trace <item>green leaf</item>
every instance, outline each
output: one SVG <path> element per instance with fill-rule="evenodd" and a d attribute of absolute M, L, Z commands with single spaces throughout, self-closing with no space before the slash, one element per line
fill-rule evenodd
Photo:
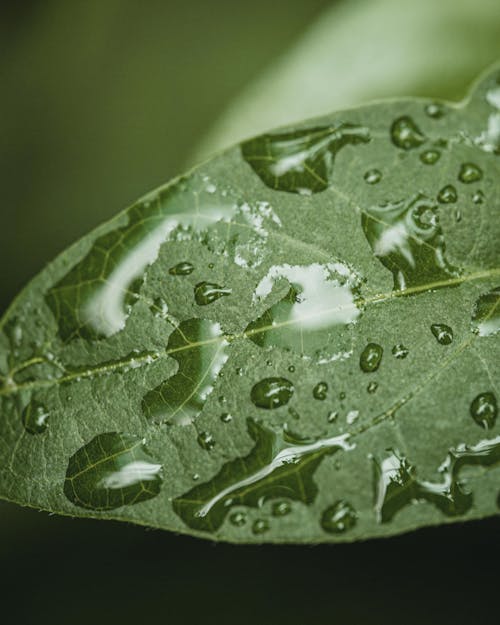
<path fill-rule="evenodd" d="M 500 345 L 500 218 L 500 72 L 497 67 L 477 85 L 470 99 L 460 106 L 425 100 L 388 101 L 339 113 L 247 141 L 149 195 L 60 255 L 21 293 L 0 323 L 0 497 L 62 514 L 121 520 L 233 542 L 329 542 L 385 536 L 419 527 L 497 515 L 500 483 L 500 435 L 498 417 Z"/>

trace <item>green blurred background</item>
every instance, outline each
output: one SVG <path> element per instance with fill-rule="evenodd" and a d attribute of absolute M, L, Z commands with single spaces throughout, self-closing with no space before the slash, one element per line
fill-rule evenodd
<path fill-rule="evenodd" d="M 253 82 L 269 64 L 279 64 L 269 74 L 296 70 L 280 66 L 280 58 L 324 11 L 334 6 L 329 18 L 338 30 L 352 1 L 290 0 L 286 2 L 210 0 L 163 1 L 159 0 L 26 0 L 0 8 L 0 167 L 1 195 L 0 260 L 2 268 L 1 313 L 17 292 L 50 259 L 74 240 L 144 193 L 182 171 L 222 113 L 239 92 L 248 93 L 243 106 L 235 104 L 244 129 L 248 128 L 246 112 L 267 83 Z M 335 547 L 231 547 L 120 524 L 58 518 L 7 504 L 0 504 L 0 554 L 2 565 L 1 601 L 18 624 L 132 622 L 148 619 L 161 623 L 313 624 L 325 622 L 343 624 L 498 623 L 496 602 L 499 520 L 426 530 L 389 540 Z M 486 63 L 500 57 L 500 11 L 496 24 L 486 12 L 484 33 L 457 10 L 469 0 L 441 1 L 449 5 L 450 41 L 463 51 L 464 61 L 438 47 L 428 50 L 429 81 L 402 82 L 396 73 L 382 84 L 379 95 L 457 95 Z M 352 30 L 353 50 L 365 36 L 384 39 L 384 17 L 372 32 Z M 500 2 L 477 0 L 468 4 L 469 13 L 478 13 L 481 3 L 500 10 Z M 430 34 L 447 28 L 444 14 L 425 27 Z M 366 72 L 384 74 L 373 58 L 368 46 Z M 444 60 L 456 72 L 436 81 Z M 344 44 L 342 61 L 349 75 L 350 54 Z M 419 58 L 419 36 L 414 41 L 415 59 Z M 324 54 L 316 68 L 329 66 Z M 220 122 L 213 145 L 221 141 Z"/>

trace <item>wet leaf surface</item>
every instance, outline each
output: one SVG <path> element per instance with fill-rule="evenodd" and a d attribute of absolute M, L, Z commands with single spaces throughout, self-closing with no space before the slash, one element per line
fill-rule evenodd
<path fill-rule="evenodd" d="M 0 323 L 0 497 L 66 515 L 117 519 L 233 542 L 325 542 L 391 535 L 423 526 L 495 515 L 500 484 L 500 433 L 498 429 L 500 234 L 500 70 L 493 71 L 477 84 L 470 100 L 459 106 L 420 100 L 392 101 L 342 112 L 296 127 L 252 139 L 152 193 L 65 251 L 21 293 Z"/>

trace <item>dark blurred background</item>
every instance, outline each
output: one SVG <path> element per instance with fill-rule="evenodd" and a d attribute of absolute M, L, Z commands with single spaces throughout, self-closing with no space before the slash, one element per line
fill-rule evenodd
<path fill-rule="evenodd" d="M 232 98 L 287 48 L 332 1 L 323 0 L 290 0 L 286 2 L 210 0 L 161 1 L 107 0 L 27 0 L 2 4 L 0 11 L 0 172 L 1 192 L 0 260 L 1 268 L 0 314 L 27 280 L 68 244 L 147 191 L 180 173 L 200 140 Z M 338 623 L 344 625 L 498 623 L 497 569 L 500 553 L 498 520 L 427 530 L 389 540 L 330 547 L 232 547 L 120 524 L 61 518 L 3 503 L 0 507 L 1 621 L 9 609 L 16 624 L 129 622 L 251 624 Z"/>

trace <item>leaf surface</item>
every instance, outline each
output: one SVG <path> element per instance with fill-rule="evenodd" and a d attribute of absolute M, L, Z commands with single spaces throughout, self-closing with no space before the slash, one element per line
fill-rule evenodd
<path fill-rule="evenodd" d="M 342 112 L 247 141 L 149 195 L 66 250 L 22 291 L 0 323 L 0 497 L 66 515 L 116 519 L 233 542 L 330 542 L 389 535 L 429 525 L 496 515 L 500 475 L 499 386 L 500 274 L 500 71 L 496 69 L 478 83 L 470 99 L 461 105 L 418 100 L 390 101 Z"/>

